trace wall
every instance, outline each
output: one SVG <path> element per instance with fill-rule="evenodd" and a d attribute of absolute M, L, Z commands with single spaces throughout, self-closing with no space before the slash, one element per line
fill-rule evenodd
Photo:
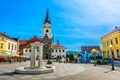
<path fill-rule="evenodd" d="M 52 51 L 52 56 L 55 56 L 52 58 L 57 58 L 57 56 L 59 56 L 63 57 L 63 55 L 65 59 L 66 57 L 66 50 L 64 49 L 54 49 Z M 62 51 L 60 52 L 59 50 L 60 50 Z M 57 52 L 55 51 L 57 50 Z M 63 51 L 64 50 L 64 53 Z"/>

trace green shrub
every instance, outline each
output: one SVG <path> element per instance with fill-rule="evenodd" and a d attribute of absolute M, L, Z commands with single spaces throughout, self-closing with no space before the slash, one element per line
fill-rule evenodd
<path fill-rule="evenodd" d="M 49 60 L 48 59 L 47 64 L 52 64 L 52 62 L 53 61 Z"/>
<path fill-rule="evenodd" d="M 99 59 L 98 58 L 96 63 L 100 65 L 101 63 L 102 65 L 102 61 Z"/>

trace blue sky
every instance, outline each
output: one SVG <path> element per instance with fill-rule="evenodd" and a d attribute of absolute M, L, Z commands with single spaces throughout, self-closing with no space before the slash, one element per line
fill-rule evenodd
<path fill-rule="evenodd" d="M 43 33 L 42 28 L 43 30 L 43 23 L 45 18 L 47 6 L 49 8 L 51 23 L 52 21 L 52 32 L 54 36 L 55 40 L 54 40 L 56 44 L 56 40 L 59 39 L 61 44 L 67 47 L 68 50 L 75 50 L 80 51 L 81 46 L 90 45 L 100 45 L 101 47 L 101 40 L 100 38 L 112 30 L 115 26 L 119 26 L 120 24 L 120 10 L 119 12 L 120 6 L 120 1 L 118 0 L 0 0 L 0 32 L 6 32 L 9 36 L 14 37 L 20 37 L 20 39 L 29 39 L 35 35 L 39 36 L 37 37 L 42 37 Z"/>

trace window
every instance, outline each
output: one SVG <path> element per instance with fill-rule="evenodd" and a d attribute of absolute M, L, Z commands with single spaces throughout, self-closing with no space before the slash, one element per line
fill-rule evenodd
<path fill-rule="evenodd" d="M 27 52 L 27 48 L 25 51 Z"/>
<path fill-rule="evenodd" d="M 46 30 L 46 34 L 47 33 L 50 31 Z"/>
<path fill-rule="evenodd" d="M 117 57 L 120 57 L 119 50 L 118 48 L 117 51 Z"/>
<path fill-rule="evenodd" d="M 106 46 L 108 46 L 108 41 L 106 41 Z"/>
<path fill-rule="evenodd" d="M 31 52 L 31 49 L 28 51 Z"/>
<path fill-rule="evenodd" d="M 39 49 L 36 51 L 39 52 Z"/>
<path fill-rule="evenodd" d="M 51 51 L 54 52 L 54 50 Z"/>
<path fill-rule="evenodd" d="M 63 52 L 65 52 L 64 49 Z"/>
<path fill-rule="evenodd" d="M 10 43 L 8 43 L 8 50 L 10 50 Z"/>
<path fill-rule="evenodd" d="M 111 46 L 113 43 L 111 38 L 110 41 Z"/>
<path fill-rule="evenodd" d="M 4 37 L 2 37 L 2 40 L 4 40 Z"/>
<path fill-rule="evenodd" d="M 16 44 L 15 46 L 15 51 L 16 49 Z"/>
<path fill-rule="evenodd" d="M 12 43 L 12 49 L 13 51 L 13 46 L 14 46 Z"/>
<path fill-rule="evenodd" d="M 3 43 L 1 43 L 1 50 L 3 47 Z"/>
<path fill-rule="evenodd" d="M 56 51 L 57 53 L 57 50 Z"/>
<path fill-rule="evenodd" d="M 108 58 L 110 58 L 110 54 L 108 50 Z"/>
<path fill-rule="evenodd" d="M 61 50 L 58 51 L 61 52 Z"/>
<path fill-rule="evenodd" d="M 54 55 L 51 56 L 54 58 Z"/>
<path fill-rule="evenodd" d="M 118 44 L 118 39 L 119 38 L 115 37 L 115 43 Z"/>

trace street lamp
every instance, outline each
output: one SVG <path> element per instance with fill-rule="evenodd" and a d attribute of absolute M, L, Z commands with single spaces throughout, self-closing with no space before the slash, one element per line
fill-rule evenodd
<path fill-rule="evenodd" d="M 93 49 L 92 52 L 93 50 L 94 58 L 94 66 L 96 66 L 96 60 L 95 62 L 96 58 L 96 54 L 95 51 L 97 50 Z"/>
<path fill-rule="evenodd" d="M 114 54 L 112 50 L 112 45 L 111 44 L 109 45 L 111 54 L 112 55 L 111 60 L 112 66 L 112 70 L 116 70 L 114 68 Z"/>

